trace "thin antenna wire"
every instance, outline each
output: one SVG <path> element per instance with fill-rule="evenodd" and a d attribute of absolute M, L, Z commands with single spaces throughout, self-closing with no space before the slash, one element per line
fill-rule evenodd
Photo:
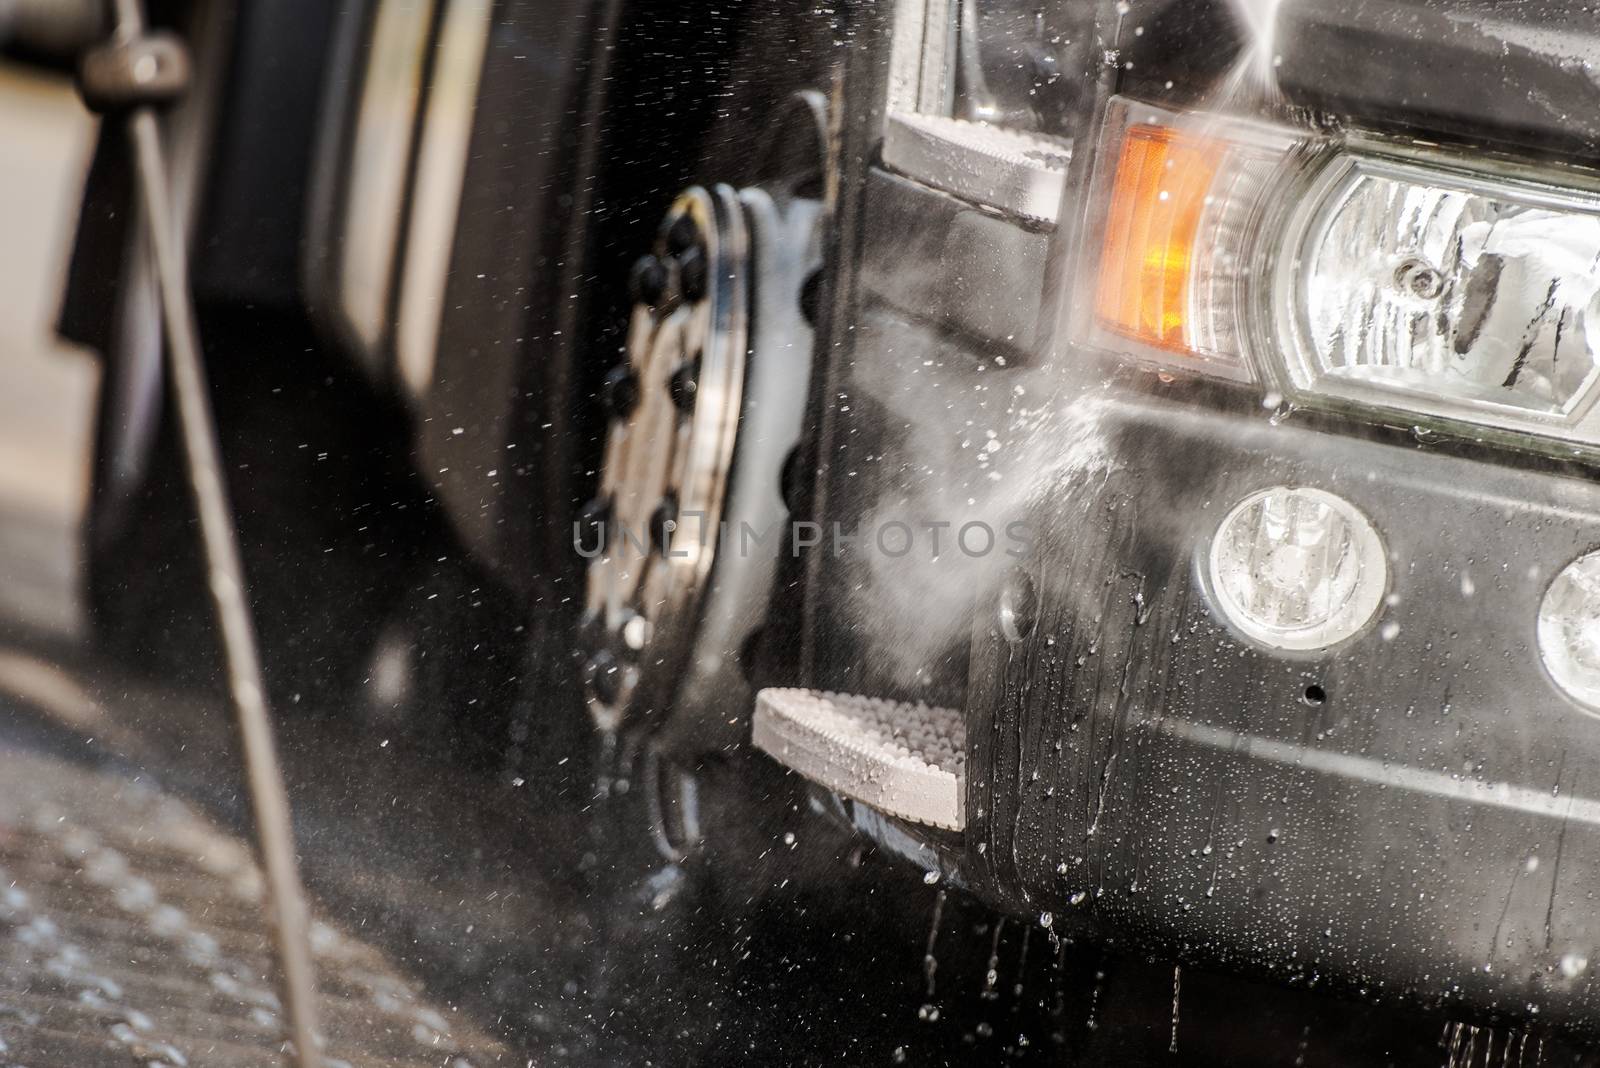
<path fill-rule="evenodd" d="M 309 1068 L 320 1063 L 314 970 L 310 948 L 308 912 L 297 868 L 289 805 L 273 738 L 256 640 L 248 609 L 235 528 L 220 471 L 221 460 L 188 281 L 186 255 L 169 198 L 168 172 L 159 124 L 151 106 L 132 109 L 128 117 L 138 179 L 159 284 L 165 337 L 188 475 L 198 513 L 210 591 L 219 624 L 261 859 L 265 870 L 277 952 L 279 979 L 296 1065 Z M 144 34 L 145 24 L 140 0 L 116 0 L 116 37 L 125 44 Z"/>

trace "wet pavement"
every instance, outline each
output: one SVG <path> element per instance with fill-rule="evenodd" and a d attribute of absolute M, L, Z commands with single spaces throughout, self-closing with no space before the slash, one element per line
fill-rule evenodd
<path fill-rule="evenodd" d="M 0 751 L 0 1061 L 8 1065 L 113 1066 L 250 1066 L 283 1064 L 281 1013 L 273 985 L 269 937 L 261 905 L 263 883 L 247 845 L 135 772 L 107 765 L 97 767 L 14 746 Z M 312 931 L 321 981 L 327 1065 L 486 1065 L 515 1063 L 508 1048 L 456 1013 L 429 1002 L 382 952 L 324 921 Z"/>
<path fill-rule="evenodd" d="M 1184 971 L 1168 961 L 1118 955 L 1017 920 L 1002 920 L 861 844 L 810 812 L 798 784 L 786 804 L 753 805 L 738 767 L 707 769 L 706 843 L 681 864 L 666 863 L 652 846 L 633 755 L 549 761 L 551 767 L 599 768 L 596 780 L 536 782 L 475 767 L 427 737 L 295 710 L 280 725 L 306 874 L 322 919 L 319 953 L 334 1054 L 351 1064 L 611 1064 L 952 1065 L 1022 1062 L 1074 1065 L 1527 1065 L 1583 1062 L 1546 1035 L 1452 1024 L 1432 1015 Z M 272 1064 L 276 1020 L 225 706 L 205 696 L 0 654 L 0 688 L 30 695 L 10 708 L 0 757 L 0 867 L 8 877 L 0 918 L 13 938 L 0 971 L 0 1064 Z"/>

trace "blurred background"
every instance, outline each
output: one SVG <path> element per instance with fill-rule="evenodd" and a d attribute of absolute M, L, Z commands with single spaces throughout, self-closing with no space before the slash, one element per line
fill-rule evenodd
<path fill-rule="evenodd" d="M 0 143 L 5 144 L 0 229 L 6 236 L 0 288 L 6 295 L 0 337 L 6 356 L 3 366 L 0 466 L 8 512 L 0 537 L 0 584 L 6 591 L 3 609 L 13 624 L 28 624 L 66 635 L 80 634 L 85 625 L 83 580 L 85 558 L 82 537 L 89 503 L 95 441 L 94 411 L 100 375 L 95 355 L 62 340 L 56 327 L 98 124 L 80 102 L 71 78 L 10 63 L 0 66 Z"/>

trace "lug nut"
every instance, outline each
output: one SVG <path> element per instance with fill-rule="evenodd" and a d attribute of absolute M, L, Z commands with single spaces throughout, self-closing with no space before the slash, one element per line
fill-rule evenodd
<path fill-rule="evenodd" d="M 630 271 L 629 287 L 633 302 L 655 306 L 660 300 L 665 291 L 668 281 L 668 270 L 655 256 L 647 254 L 637 260 Z"/>
<path fill-rule="evenodd" d="M 668 382 L 669 395 L 676 408 L 682 412 L 687 413 L 693 411 L 698 389 L 698 376 L 700 365 L 700 353 L 693 358 L 682 363 L 672 372 Z"/>
<path fill-rule="evenodd" d="M 691 247 L 677 257 L 680 274 L 680 287 L 685 302 L 697 303 L 706 297 L 708 280 L 706 257 L 699 247 Z"/>
<path fill-rule="evenodd" d="M 670 547 L 670 542 L 676 523 L 678 512 L 678 506 L 675 496 L 668 494 L 661 502 L 651 516 L 650 522 L 651 549 L 665 556 Z"/>
<path fill-rule="evenodd" d="M 579 548 L 583 553 L 591 555 L 598 554 L 608 542 L 609 524 L 612 508 L 609 498 L 597 497 L 587 502 L 580 510 L 577 516 Z"/>
<path fill-rule="evenodd" d="M 611 651 L 602 649 L 589 658 L 582 671 L 583 683 L 587 691 L 600 703 L 610 706 L 615 705 L 621 690 L 621 665 Z"/>
<path fill-rule="evenodd" d="M 602 402 L 609 415 L 616 419 L 626 419 L 636 409 L 639 399 L 639 386 L 637 376 L 630 363 L 622 363 L 611 369 L 606 375 L 602 385 L 601 396 Z"/>
<path fill-rule="evenodd" d="M 687 214 L 680 214 L 674 218 L 667 229 L 666 238 L 666 247 L 669 254 L 676 257 L 701 244 L 700 231 L 694 219 Z"/>

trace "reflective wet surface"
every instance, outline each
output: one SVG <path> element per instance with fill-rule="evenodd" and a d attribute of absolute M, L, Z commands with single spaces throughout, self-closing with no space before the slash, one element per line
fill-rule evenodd
<path fill-rule="evenodd" d="M 635 760 L 613 753 L 592 783 L 483 779 L 427 746 L 378 732 L 354 732 L 302 710 L 281 722 L 306 874 L 319 908 L 318 948 L 332 1056 L 356 1064 L 967 1064 L 1012 1061 L 1066 1064 L 1303 1064 L 1492 1065 L 1578 1062 L 1550 1036 L 1350 1003 L 1314 991 L 1274 989 L 1091 947 L 1070 937 L 1071 917 L 1004 920 L 814 817 L 802 792 L 770 826 L 741 826 L 731 813 L 749 809 L 735 775 L 709 775 L 706 843 L 681 865 L 664 862 L 650 844 Z M 0 766 L 0 922 L 10 939 L 0 965 L 0 1064 L 272 1064 L 277 1009 L 240 795 L 230 784 L 233 755 L 223 705 L 124 677 L 96 682 L 12 652 L 0 662 L 0 684 L 30 697 L 10 704 Z"/>
<path fill-rule="evenodd" d="M 282 1011 L 274 986 L 261 876 L 247 845 L 131 768 L 13 746 L 0 753 L 0 1030 L 0 1059 L 6 1064 L 97 1066 L 276 1065 L 284 1061 Z M 326 1064 L 331 1068 L 357 1064 L 464 1066 L 514 1063 L 508 1048 L 450 1006 L 428 1001 L 387 955 L 337 924 L 319 920 L 312 933 L 321 976 Z"/>

